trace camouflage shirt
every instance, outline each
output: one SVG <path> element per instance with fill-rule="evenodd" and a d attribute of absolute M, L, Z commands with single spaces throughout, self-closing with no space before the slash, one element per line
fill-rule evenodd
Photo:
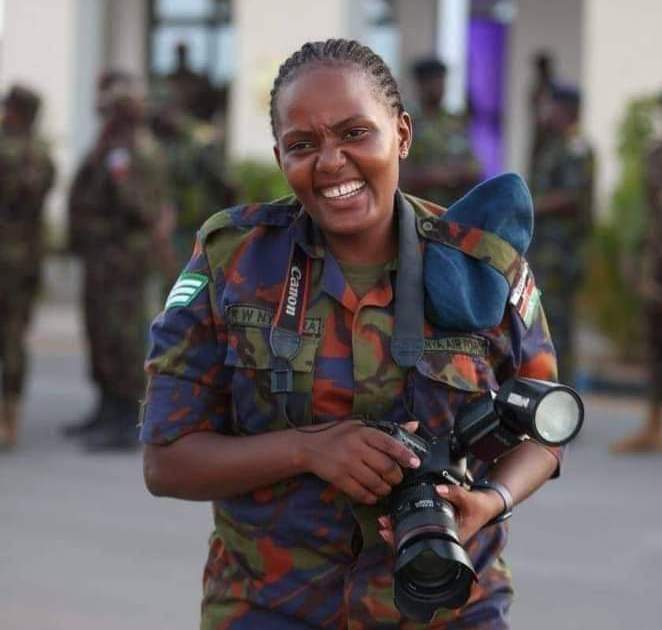
<path fill-rule="evenodd" d="M 97 146 L 85 157 L 76 174 L 70 191 L 69 202 L 69 234 L 70 244 L 74 252 L 88 258 L 98 259 L 101 252 L 112 252 L 117 259 L 125 258 L 128 264 L 136 265 L 146 260 L 153 231 L 160 217 L 166 197 L 166 174 L 164 156 L 150 133 L 144 129 L 139 129 L 131 140 L 120 139 L 103 147 Z"/>
<path fill-rule="evenodd" d="M 543 312 L 540 308 L 527 329 L 516 311 L 509 308 L 499 327 L 466 335 L 425 326 L 425 351 L 414 370 L 398 368 L 391 355 L 390 342 L 394 319 L 394 280 L 398 263 L 387 264 L 380 282 L 358 300 L 315 226 L 296 202 L 240 206 L 218 213 L 205 224 L 185 273 L 194 289 L 169 299 L 169 307 L 154 320 L 152 331 L 153 346 L 146 364 L 149 376 L 141 439 L 150 444 L 167 444 L 194 431 L 213 431 L 230 435 L 245 435 L 283 429 L 269 385 L 271 358 L 268 336 L 285 280 L 292 241 L 298 242 L 313 262 L 302 349 L 293 361 L 295 390 L 291 403 L 303 414 L 328 421 L 363 413 L 401 423 L 415 415 L 436 435 L 448 435 L 459 407 L 514 374 L 546 379 L 555 378 L 555 360 Z M 423 625 L 403 619 L 393 603 L 393 553 L 377 534 L 376 516 L 384 513 L 384 507 L 356 506 L 333 486 L 309 473 L 252 492 L 214 502 L 215 526 L 204 576 L 203 628 L 288 628 L 419 628 Z M 484 528 L 466 546 L 480 577 L 466 606 L 459 611 L 439 611 L 428 628 L 503 628 L 511 596 L 509 572 L 499 556 L 508 536 L 505 524 Z M 439 207 L 410 199 L 418 216 L 434 216 L 443 211 Z M 424 235 L 419 233 L 420 247 L 426 247 Z"/>
<path fill-rule="evenodd" d="M 579 243 L 586 236 L 591 222 L 594 166 L 593 153 L 588 143 L 575 132 L 567 136 L 559 135 L 549 138 L 540 150 L 530 178 L 531 190 L 535 205 L 540 198 L 547 194 L 565 193 L 574 207 L 572 212 L 560 213 L 537 214 L 535 218 L 535 234 L 529 255 L 536 270 L 543 290 L 552 290 L 552 285 L 558 284 L 561 292 L 578 283 L 582 270 L 582 254 Z M 557 282 L 547 277 L 559 276 Z"/>
<path fill-rule="evenodd" d="M 47 144 L 31 134 L 9 134 L 0 130 L 0 262 L 15 270 L 39 264 L 42 253 L 41 249 L 42 215 L 44 200 L 54 181 L 55 170 Z"/>

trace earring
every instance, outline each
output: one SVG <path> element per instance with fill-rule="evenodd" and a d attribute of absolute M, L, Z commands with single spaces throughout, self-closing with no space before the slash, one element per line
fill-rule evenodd
<path fill-rule="evenodd" d="M 403 146 L 400 151 L 400 158 L 402 159 L 406 159 L 408 155 L 408 148 L 405 146 Z"/>

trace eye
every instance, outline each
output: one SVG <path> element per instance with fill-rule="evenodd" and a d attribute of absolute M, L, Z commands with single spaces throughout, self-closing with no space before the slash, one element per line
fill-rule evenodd
<path fill-rule="evenodd" d="M 301 140 L 302 141 L 297 141 L 290 144 L 286 147 L 288 152 L 300 152 L 305 151 L 313 147 L 313 143 L 309 141 L 305 141 Z"/>
<path fill-rule="evenodd" d="M 355 140 L 360 138 L 368 133 L 368 129 L 364 128 L 350 128 L 344 135 L 344 139 L 349 140 Z"/>

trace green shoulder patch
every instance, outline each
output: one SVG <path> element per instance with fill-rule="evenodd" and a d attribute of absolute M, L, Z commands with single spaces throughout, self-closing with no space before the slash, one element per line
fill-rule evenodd
<path fill-rule="evenodd" d="M 208 283 L 208 277 L 202 274 L 195 273 L 184 272 L 179 277 L 172 288 L 165 303 L 164 311 L 176 307 L 188 306 L 200 293 Z"/>

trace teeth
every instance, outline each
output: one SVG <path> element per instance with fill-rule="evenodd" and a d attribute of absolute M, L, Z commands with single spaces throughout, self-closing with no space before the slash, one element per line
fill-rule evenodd
<path fill-rule="evenodd" d="M 365 180 L 353 180 L 339 185 L 327 188 L 321 190 L 321 194 L 326 198 L 331 199 L 343 198 L 351 196 L 361 190 L 365 185 Z"/>

